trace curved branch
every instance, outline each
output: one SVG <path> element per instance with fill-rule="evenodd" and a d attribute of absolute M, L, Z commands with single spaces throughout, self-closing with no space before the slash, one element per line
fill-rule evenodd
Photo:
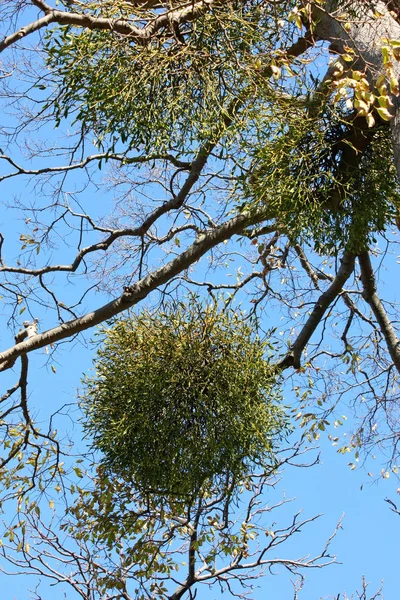
<path fill-rule="evenodd" d="M 267 210 L 263 207 L 256 210 L 243 212 L 216 228 L 200 236 L 180 255 L 166 264 L 152 272 L 132 286 L 125 289 L 123 294 L 111 302 L 79 318 L 71 320 L 45 332 L 19 343 L 0 354 L 0 371 L 11 368 L 18 356 L 27 353 L 76 334 L 112 318 L 143 300 L 150 293 L 166 283 L 200 259 L 208 251 L 225 240 L 229 239 L 236 234 L 242 233 L 247 227 L 262 221 Z"/>
<path fill-rule="evenodd" d="M 342 291 L 344 285 L 354 270 L 355 262 L 355 255 L 349 252 L 345 252 L 342 259 L 340 267 L 336 276 L 326 291 L 320 296 L 315 304 L 314 308 L 298 336 L 296 340 L 292 345 L 286 357 L 279 363 L 278 368 L 283 370 L 289 367 L 300 368 L 301 355 L 306 346 L 322 319 L 329 306 L 339 295 Z"/>
<path fill-rule="evenodd" d="M 187 177 L 178 193 L 151 212 L 149 216 L 143 221 L 141 225 L 135 228 L 129 228 L 113 231 L 106 240 L 81 249 L 71 264 L 67 265 L 50 265 L 37 269 L 30 269 L 23 267 L 10 267 L 3 265 L 0 268 L 0 272 L 16 273 L 35 276 L 40 276 L 50 272 L 75 272 L 87 254 L 100 250 L 106 251 L 114 241 L 122 236 L 143 237 L 154 223 L 162 216 L 171 210 L 177 210 L 182 206 L 192 189 L 199 179 L 202 171 L 222 134 L 229 128 L 238 112 L 244 103 L 246 96 L 242 98 L 235 98 L 230 104 L 227 110 L 221 115 L 221 120 L 217 125 L 215 129 L 215 136 L 204 144 L 199 150 L 196 157 L 191 164 Z M 0 241 L 0 251 L 1 249 L 1 239 Z"/>
<path fill-rule="evenodd" d="M 39 19 L 21 28 L 17 31 L 4 38 L 0 43 L 0 52 L 29 35 L 57 21 L 54 13 L 50 13 Z"/>
<path fill-rule="evenodd" d="M 400 341 L 396 333 L 384 307 L 377 293 L 376 279 L 373 271 L 368 251 L 364 251 L 358 257 L 361 273 L 361 280 L 363 287 L 363 297 L 369 305 L 379 325 L 381 331 L 385 338 L 389 353 L 398 372 L 400 373 Z"/>
<path fill-rule="evenodd" d="M 82 161 L 65 165 L 50 167 L 45 167 L 38 169 L 27 169 L 18 164 L 10 157 L 4 154 L 0 147 L 0 160 L 7 161 L 16 171 L 0 176 L 0 182 L 21 175 L 35 175 L 62 173 L 84 168 L 94 161 L 111 160 L 118 161 L 124 165 L 141 164 L 158 160 L 164 160 L 183 170 L 189 170 L 192 162 L 182 161 L 169 154 L 156 154 L 143 157 L 139 156 L 135 157 L 127 157 L 122 155 L 109 153 L 109 152 L 91 155 L 88 156 Z"/>
<path fill-rule="evenodd" d="M 24 26 L 17 31 L 4 38 L 0 43 L 0 52 L 29 35 L 53 23 L 57 23 L 61 25 L 72 25 L 93 30 L 112 31 L 129 37 L 133 40 L 143 43 L 149 42 L 162 28 L 171 29 L 171 23 L 181 24 L 191 21 L 217 4 L 219 0 L 200 0 L 196 2 L 189 2 L 178 8 L 169 10 L 154 17 L 143 28 L 132 25 L 127 19 L 117 19 L 93 16 L 89 14 L 56 10 L 45 3 L 37 0 L 31 0 L 39 9 L 45 12 L 45 16 Z"/>

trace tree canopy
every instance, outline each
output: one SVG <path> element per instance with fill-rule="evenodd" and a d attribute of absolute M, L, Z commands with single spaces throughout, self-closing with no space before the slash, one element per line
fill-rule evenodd
<path fill-rule="evenodd" d="M 193 597 L 196 584 L 218 581 L 229 589 L 230 577 L 245 585 L 255 569 L 272 565 L 274 549 L 304 525 L 297 517 L 277 535 L 267 524 L 254 523 L 259 496 L 272 486 L 281 465 L 303 456 L 305 442 L 312 444 L 326 433 L 342 454 L 351 456 L 351 468 L 378 448 L 383 476 L 397 475 L 399 456 L 399 396 L 400 348 L 397 301 L 380 277 L 385 268 L 394 273 L 398 253 L 400 149 L 400 3 L 396 0 L 172 0 L 3 0 L 1 7 L 0 70 L 1 107 L 0 184 L 4 191 L 4 221 L 0 235 L 1 311 L 4 335 L 0 363 L 4 384 L 0 405 L 2 507 L 11 514 L 4 557 L 20 569 L 66 582 L 83 598 Z M 36 422 L 37 402 L 28 385 L 31 360 L 40 360 L 54 371 L 74 342 L 85 344 L 99 325 L 104 339 L 94 360 L 98 375 L 88 374 L 82 407 L 92 456 L 77 445 L 76 456 L 66 446 L 64 433 Z M 162 507 L 133 486 L 132 479 L 150 488 L 172 486 L 193 499 Z M 70 578 L 40 564 L 40 551 L 34 557 L 29 536 L 46 546 L 50 561 L 75 561 L 76 573 Z M 61 526 L 68 540 L 64 546 L 43 510 L 43 498 L 53 506 L 53 491 L 65 503 Z M 328 549 L 311 558 L 279 562 L 295 572 L 332 562 Z M 204 432 L 184 433 L 190 410 L 201 411 L 212 396 L 217 408 L 204 412 Z M 189 554 L 184 576 L 171 576 L 178 560 L 167 551 L 168 542 Z M 281 446 L 265 442 L 290 426 L 300 439 Z M 351 414 L 352 425 L 346 436 L 336 433 L 343 425 L 343 405 Z M 228 476 L 227 487 L 201 488 L 204 481 L 221 481 Z M 248 508 L 241 527 L 235 522 L 242 501 Z M 159 444 L 171 454 L 152 452 L 156 431 Z M 258 542 L 262 528 L 271 534 L 266 545 Z M 205 309 L 195 310 L 189 299 L 194 294 Z M 164 461 L 179 456 L 174 473 Z M 131 443 L 138 432 L 149 446 Z M 206 441 L 222 436 L 223 447 Z"/>

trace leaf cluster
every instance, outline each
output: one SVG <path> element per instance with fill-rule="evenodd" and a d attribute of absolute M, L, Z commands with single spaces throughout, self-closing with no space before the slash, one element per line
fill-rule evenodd
<path fill-rule="evenodd" d="M 54 81 L 54 91 L 50 103 L 57 123 L 68 115 L 81 124 L 84 131 L 93 133 L 98 143 L 115 143 L 119 141 L 146 154 L 172 149 L 183 152 L 192 145 L 217 136 L 216 128 L 231 104 L 245 93 L 247 98 L 252 94 L 259 97 L 268 78 L 260 77 L 260 66 L 268 64 L 282 34 L 276 24 L 279 10 L 257 1 L 221 3 L 212 11 L 173 31 L 167 31 L 145 44 L 137 43 L 129 38 L 105 31 L 78 30 L 70 26 L 53 29 L 48 36 L 45 48 L 47 63 Z"/>
<path fill-rule="evenodd" d="M 268 349 L 268 342 L 259 339 L 250 325 L 239 312 L 230 311 L 222 312 L 211 306 L 204 306 L 192 300 L 187 305 L 171 306 L 164 312 L 153 314 L 146 312 L 118 322 L 101 332 L 104 338 L 95 360 L 96 374 L 85 379 L 86 387 L 82 401 L 85 429 L 91 440 L 92 447 L 102 453 L 101 462 L 112 472 L 126 480 L 132 481 L 132 487 L 145 494 L 188 498 L 209 487 L 221 489 L 258 467 L 270 467 L 274 462 L 274 452 L 279 439 L 288 431 L 288 422 L 281 404 L 280 391 L 265 356 Z"/>
<path fill-rule="evenodd" d="M 97 143 L 112 149 L 120 142 L 148 157 L 173 151 L 179 154 L 192 153 L 199 143 L 209 148 L 217 141 L 231 151 L 244 169 L 251 164 L 250 176 L 237 175 L 241 192 L 241 202 L 245 207 L 262 202 L 267 207 L 266 216 L 275 222 L 293 238 L 308 237 L 318 253 L 334 253 L 345 247 L 358 253 L 393 221 L 399 202 L 398 183 L 393 164 L 387 124 L 376 124 L 366 150 L 354 149 L 355 160 L 349 165 L 344 157 L 352 142 L 354 117 L 332 98 L 319 98 L 315 90 L 308 89 L 306 73 L 296 73 L 302 62 L 288 57 L 284 50 L 299 35 L 290 30 L 293 2 L 272 7 L 255 1 L 225 3 L 176 30 L 164 31 L 145 44 L 112 32 L 59 27 L 49 34 L 45 48 L 48 66 L 54 80 L 54 94 L 49 101 L 57 123 L 66 116 L 81 124 L 84 133 L 94 133 Z M 316 115 L 313 103 L 320 105 Z"/>
<path fill-rule="evenodd" d="M 252 150 L 253 162 L 250 176 L 244 186 L 244 192 L 249 202 L 264 203 L 270 210 L 271 217 L 276 218 L 288 235 L 295 239 L 299 237 L 309 239 L 317 252 L 330 254 L 344 248 L 359 252 L 375 240 L 375 236 L 393 222 L 400 199 L 399 183 L 394 165 L 389 128 L 385 126 L 377 126 L 373 132 L 369 131 L 364 134 L 371 137 L 362 152 L 352 145 L 354 137 L 364 135 L 362 131 L 358 131 L 349 120 L 339 116 L 336 111 L 326 107 L 323 113 L 317 117 L 309 117 L 305 109 L 301 110 L 271 136 L 259 142 Z"/>

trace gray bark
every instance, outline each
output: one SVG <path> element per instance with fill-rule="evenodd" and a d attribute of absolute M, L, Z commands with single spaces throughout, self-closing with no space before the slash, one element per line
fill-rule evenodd
<path fill-rule="evenodd" d="M 391 40 L 400 40 L 400 25 L 386 3 L 381 1 L 371 2 L 364 0 L 357 2 L 346 3 L 349 8 L 346 13 L 343 2 L 335 0 L 328 0 L 324 8 L 314 5 L 313 16 L 317 23 L 315 33 L 318 39 L 328 42 L 333 53 L 342 54 L 346 52 L 345 45 L 355 50 L 357 60 L 350 68 L 359 70 L 365 73 L 372 86 L 376 80 L 384 71 L 382 48 L 384 38 Z M 390 123 L 395 162 L 397 172 L 400 178 L 400 103 L 397 98 L 392 98 L 395 105 L 394 117 Z M 393 64 L 394 75 L 400 79 L 400 61 Z M 382 16 L 377 18 L 373 15 L 378 11 Z M 349 69 L 349 63 L 342 62 L 345 68 Z M 348 22 L 349 28 L 345 27 Z"/>
<path fill-rule="evenodd" d="M 387 347 L 396 369 L 400 374 L 400 341 L 384 306 L 377 293 L 376 281 L 369 254 L 366 250 L 358 256 L 361 273 L 361 280 L 363 287 L 363 296 L 370 306 L 374 315 L 385 338 Z"/>
<path fill-rule="evenodd" d="M 83 316 L 64 323 L 52 329 L 25 339 L 7 350 L 0 353 L 0 371 L 6 370 L 12 367 L 17 357 L 63 339 L 71 337 L 77 333 L 84 331 L 105 321 L 136 305 L 152 292 L 192 265 L 210 250 L 219 244 L 235 235 L 242 234 L 247 227 L 261 222 L 266 215 L 266 207 L 261 207 L 255 210 L 243 212 L 233 217 L 228 221 L 198 237 L 186 250 L 166 264 L 153 271 L 125 290 L 123 294 L 114 300 Z"/>

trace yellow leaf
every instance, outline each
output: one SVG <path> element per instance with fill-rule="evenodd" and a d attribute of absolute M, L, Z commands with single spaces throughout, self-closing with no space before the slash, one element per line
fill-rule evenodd
<path fill-rule="evenodd" d="M 352 73 L 352 78 L 357 81 L 360 81 L 363 76 L 363 73 L 360 71 L 353 70 Z"/>
<path fill-rule="evenodd" d="M 370 113 L 368 113 L 368 115 L 366 117 L 367 124 L 369 128 L 370 128 L 374 127 L 375 123 L 375 120 L 372 114 Z"/>
<path fill-rule="evenodd" d="M 279 79 L 281 76 L 281 69 L 275 65 L 271 65 L 271 68 L 272 74 L 275 80 Z"/>
<path fill-rule="evenodd" d="M 369 104 L 368 104 L 362 100 L 356 98 L 354 102 L 354 106 L 360 113 L 364 111 L 366 113 L 368 113 L 370 106 L 369 108 Z"/>
<path fill-rule="evenodd" d="M 378 97 L 378 102 L 381 107 L 386 109 L 390 108 L 394 106 L 392 101 L 390 97 L 388 96 L 382 96 Z"/>
<path fill-rule="evenodd" d="M 360 80 L 359 84 L 360 88 L 366 91 L 369 91 L 370 87 L 368 80 L 364 77 Z"/>
<path fill-rule="evenodd" d="M 368 91 L 362 91 L 360 95 L 361 98 L 366 102 L 370 104 L 371 104 L 374 102 L 375 98 L 374 94 Z"/>
<path fill-rule="evenodd" d="M 385 121 L 390 121 L 393 117 L 393 115 L 391 113 L 390 114 L 386 108 L 378 107 L 377 106 L 376 110 L 380 117 Z"/>
<path fill-rule="evenodd" d="M 398 96 L 399 96 L 400 92 L 399 87 L 399 83 L 397 78 L 393 77 L 391 77 L 390 82 L 390 90 L 393 95 Z"/>
<path fill-rule="evenodd" d="M 334 64 L 334 69 L 335 69 L 333 73 L 333 77 L 338 77 L 343 74 L 344 71 L 344 67 L 342 63 L 338 61 Z"/>
<path fill-rule="evenodd" d="M 275 535 L 276 534 L 272 531 L 267 530 L 265 533 L 266 536 L 269 536 L 273 538 L 274 540 Z"/>
<path fill-rule="evenodd" d="M 383 61 L 386 66 L 389 62 L 390 64 L 391 55 L 390 48 L 387 46 L 383 46 L 381 50 L 382 50 Z"/>
<path fill-rule="evenodd" d="M 379 76 L 375 84 L 375 86 L 379 89 L 384 83 L 385 85 L 386 79 L 386 75 L 383 74 Z"/>

